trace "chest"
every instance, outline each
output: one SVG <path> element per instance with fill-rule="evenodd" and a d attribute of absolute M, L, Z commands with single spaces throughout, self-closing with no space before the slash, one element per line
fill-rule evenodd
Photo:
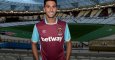
<path fill-rule="evenodd" d="M 37 28 L 39 28 L 38 32 L 39 30 L 40 36 L 46 37 L 51 36 L 63 36 L 64 34 L 65 27 L 62 25 L 56 24 L 54 25 L 44 25 L 40 27 Z"/>

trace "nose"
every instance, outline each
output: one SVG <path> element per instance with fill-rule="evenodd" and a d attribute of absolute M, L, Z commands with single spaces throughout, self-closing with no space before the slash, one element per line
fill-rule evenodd
<path fill-rule="evenodd" d="M 51 6 L 50 11 L 53 11 L 53 8 Z"/>

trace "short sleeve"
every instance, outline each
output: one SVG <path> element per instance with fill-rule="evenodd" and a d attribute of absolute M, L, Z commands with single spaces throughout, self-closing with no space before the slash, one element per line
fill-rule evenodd
<path fill-rule="evenodd" d="M 39 40 L 39 35 L 36 25 L 35 25 L 33 30 L 32 39 L 31 37 L 32 42 L 38 42 Z"/>
<path fill-rule="evenodd" d="M 65 41 L 67 42 L 71 40 L 71 37 L 68 25 L 67 23 L 66 26 L 64 36 Z"/>

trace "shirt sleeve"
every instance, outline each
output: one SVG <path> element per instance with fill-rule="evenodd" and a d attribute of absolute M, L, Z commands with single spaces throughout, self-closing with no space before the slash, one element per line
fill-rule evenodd
<path fill-rule="evenodd" d="M 65 41 L 67 42 L 71 40 L 71 37 L 68 25 L 67 23 L 66 26 L 64 36 Z"/>
<path fill-rule="evenodd" d="M 31 37 L 32 42 L 36 42 L 35 43 L 39 41 L 39 35 L 36 25 L 35 25 L 33 30 L 32 39 Z"/>

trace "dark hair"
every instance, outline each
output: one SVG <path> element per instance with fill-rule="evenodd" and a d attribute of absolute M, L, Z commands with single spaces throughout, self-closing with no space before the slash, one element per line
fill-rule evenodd
<path fill-rule="evenodd" d="M 44 0 L 44 6 L 45 6 L 47 1 L 54 1 L 56 4 L 57 7 L 57 0 Z"/>

